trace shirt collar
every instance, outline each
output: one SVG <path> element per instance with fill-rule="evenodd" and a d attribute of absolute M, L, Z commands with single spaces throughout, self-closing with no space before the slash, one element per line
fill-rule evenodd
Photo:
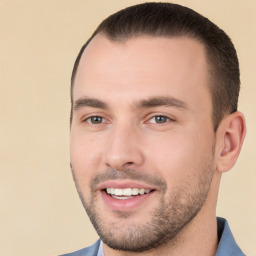
<path fill-rule="evenodd" d="M 103 244 L 101 240 L 100 242 L 100 246 L 99 247 L 97 256 L 104 256 L 103 248 Z"/>
<path fill-rule="evenodd" d="M 241 250 L 237 244 L 231 232 L 228 222 L 223 218 L 218 217 L 217 220 L 218 227 L 218 231 L 219 243 L 217 251 L 215 256 L 224 256 L 228 255 L 245 256 L 245 255 Z"/>

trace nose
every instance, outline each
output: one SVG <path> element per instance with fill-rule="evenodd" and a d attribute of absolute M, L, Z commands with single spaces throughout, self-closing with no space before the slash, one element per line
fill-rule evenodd
<path fill-rule="evenodd" d="M 108 138 L 107 143 L 105 150 L 105 156 L 104 160 L 106 165 L 116 170 L 121 170 L 125 168 L 139 167 L 143 164 L 144 160 L 142 149 L 141 140 L 138 131 L 130 125 L 115 125 L 111 130 Z"/>

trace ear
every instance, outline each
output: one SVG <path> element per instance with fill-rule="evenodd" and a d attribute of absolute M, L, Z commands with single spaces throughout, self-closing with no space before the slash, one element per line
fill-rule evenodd
<path fill-rule="evenodd" d="M 244 115 L 238 111 L 231 114 L 224 118 L 220 124 L 218 129 L 216 139 L 217 139 L 216 144 L 216 161 L 217 159 L 216 166 L 218 171 L 222 173 L 227 171 L 231 169 L 235 163 L 239 155 L 244 139 L 246 132 L 246 128 Z"/>

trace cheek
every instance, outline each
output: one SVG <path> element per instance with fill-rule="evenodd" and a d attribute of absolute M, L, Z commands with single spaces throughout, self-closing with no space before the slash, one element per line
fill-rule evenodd
<path fill-rule="evenodd" d="M 167 134 L 161 138 L 152 138 L 151 141 L 150 151 L 147 151 L 149 162 L 150 160 L 149 166 L 155 170 L 168 182 L 174 184 L 190 176 L 196 175 L 199 170 L 206 167 L 205 165 L 212 153 L 212 149 L 213 141 L 211 141 L 211 136 L 206 136 L 199 132 L 193 132 L 189 133 L 183 132 L 176 132 L 171 134 Z M 209 138 L 207 140 L 202 138 Z"/>
<path fill-rule="evenodd" d="M 100 150 L 100 146 L 92 138 L 88 138 L 88 137 L 82 134 L 76 134 L 75 132 L 71 132 L 70 143 L 70 155 L 72 167 L 77 180 L 79 184 L 89 183 L 89 182 L 95 173 L 99 168 L 99 165 L 101 157 Z"/>

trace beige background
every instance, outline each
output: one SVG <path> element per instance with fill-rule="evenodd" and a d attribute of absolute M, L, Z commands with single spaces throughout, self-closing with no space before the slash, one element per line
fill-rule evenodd
<path fill-rule="evenodd" d="M 81 46 L 90 35 L 101 20 L 118 9 L 143 1 L 114 0 L 106 1 L 68 1 L 64 0 L 44 1 L 0 1 L 0 198 L 0 255 L 11 256 L 40 256 L 55 255 L 81 248 L 95 241 L 97 237 L 82 207 L 73 184 L 69 166 L 69 85 L 71 70 L 76 56 Z M 231 37 L 237 49 L 241 64 L 242 86 L 239 109 L 244 112 L 247 120 L 248 134 L 237 165 L 228 173 L 224 174 L 220 193 L 217 214 L 226 217 L 229 221 L 237 241 L 248 255 L 256 255 L 256 174 L 255 170 L 256 162 L 255 146 L 256 142 L 256 84 L 255 72 L 256 48 L 256 1 L 242 0 L 203 1 L 195 0 L 186 1 L 178 0 L 176 2 L 193 8 L 209 18 L 226 31 Z"/>

